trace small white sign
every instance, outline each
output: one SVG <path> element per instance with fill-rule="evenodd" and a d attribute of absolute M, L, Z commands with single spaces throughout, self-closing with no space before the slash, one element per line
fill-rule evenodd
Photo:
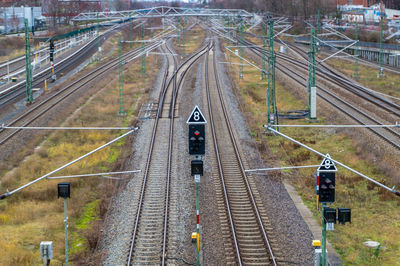
<path fill-rule="evenodd" d="M 329 154 L 326 154 L 325 157 L 321 163 L 318 169 L 316 170 L 319 172 L 336 172 L 337 170 L 335 163 L 331 160 L 331 158 Z"/>
<path fill-rule="evenodd" d="M 207 122 L 204 116 L 197 105 L 196 105 L 193 110 L 186 123 L 189 124 L 206 124 Z"/>

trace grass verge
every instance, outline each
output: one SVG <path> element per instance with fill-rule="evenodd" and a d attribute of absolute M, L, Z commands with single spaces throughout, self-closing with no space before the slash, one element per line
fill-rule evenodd
<path fill-rule="evenodd" d="M 12 196 L 0 204 L 0 248 L 6 255 L 0 257 L 0 265 L 36 265 L 41 264 L 39 246 L 40 242 L 46 240 L 53 241 L 54 249 L 54 257 L 51 264 L 59 265 L 63 264 L 64 256 L 63 201 L 57 198 L 57 182 L 71 182 L 71 197 L 68 202 L 70 257 L 73 264 L 88 264 L 87 256 L 97 246 L 99 221 L 106 212 L 108 200 L 112 195 L 116 181 L 108 180 L 95 177 L 63 180 L 46 180 L 38 183 Z M 118 117 L 118 70 L 96 84 L 98 90 L 85 104 L 63 123 L 63 126 L 126 126 L 135 123 L 142 102 L 146 100 L 147 93 L 153 81 L 151 77 L 156 77 L 159 62 L 152 55 L 145 59 L 154 68 L 149 68 L 145 77 L 140 72 L 140 65 L 135 62 L 125 67 L 124 76 L 124 93 L 126 117 Z M 19 164 L 17 168 L 9 172 L 2 178 L 1 187 L 3 192 L 5 188 L 15 188 L 28 182 L 100 146 L 121 134 L 117 131 L 59 131 L 53 133 L 37 148 L 35 152 Z M 57 175 L 69 175 L 110 171 L 114 169 L 120 169 L 123 159 L 121 155 L 130 139 L 126 138 L 57 173 Z M 118 51 L 114 51 L 114 57 Z"/>
<path fill-rule="evenodd" d="M 400 217 L 399 207 L 400 201 L 390 193 L 376 186 L 351 172 L 339 167 L 339 171 L 336 176 L 336 201 L 332 207 L 347 207 L 352 209 L 352 224 L 335 226 L 335 231 L 328 233 L 328 238 L 340 255 L 345 265 L 400 265 L 400 227 L 398 222 Z M 266 123 L 266 96 L 267 84 L 265 80 L 260 81 L 260 71 L 244 66 L 243 80 L 239 80 L 239 69 L 238 65 L 232 65 L 230 76 L 238 84 L 235 91 L 240 103 L 240 107 L 246 118 L 250 132 L 256 141 L 265 164 L 269 166 L 313 165 L 321 163 L 322 158 L 283 138 L 265 134 L 262 125 Z M 376 161 L 369 159 L 366 153 L 374 153 L 374 150 L 368 150 L 359 135 L 351 135 L 351 130 L 333 129 L 281 128 L 281 132 L 323 153 L 329 153 L 334 158 L 359 171 L 388 185 L 399 184 L 399 176 L 395 173 L 387 175 L 383 166 L 388 164 L 397 167 L 392 154 L 385 154 Z M 286 178 L 294 185 L 305 203 L 313 212 L 318 222 L 321 218 L 315 209 L 315 181 L 313 174 L 317 169 L 303 169 L 304 170 L 274 172 L 269 175 L 273 178 Z M 279 111 L 306 109 L 306 100 L 295 97 L 294 88 L 286 88 L 277 82 L 276 87 L 277 106 Z M 371 239 L 380 242 L 384 248 L 378 254 L 364 246 L 363 242 Z M 318 123 L 324 124 L 328 119 L 329 110 L 320 110 Z M 281 124 L 308 124 L 307 120 L 280 121 Z M 238 59 L 229 54 L 229 60 L 235 63 L 239 63 Z"/>

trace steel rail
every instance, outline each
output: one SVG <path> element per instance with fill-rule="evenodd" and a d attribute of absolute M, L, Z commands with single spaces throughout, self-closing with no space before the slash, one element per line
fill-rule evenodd
<path fill-rule="evenodd" d="M 56 71 L 61 73 L 66 70 L 70 69 L 77 61 L 82 60 L 81 55 L 85 55 L 92 51 L 96 48 L 98 38 L 102 39 L 103 37 L 108 36 L 111 32 L 125 25 L 119 25 L 118 27 L 112 28 L 106 32 L 87 43 L 77 51 L 70 56 L 61 60 L 61 61 L 55 64 L 55 66 L 58 70 Z M 2 106 L 24 94 L 25 94 L 25 81 L 22 81 L 15 85 L 7 89 L 0 92 L 0 106 Z M 32 87 L 37 86 L 43 82 L 45 78 L 52 76 L 50 72 L 51 66 L 39 72 L 33 76 Z"/>
<path fill-rule="evenodd" d="M 62 96 L 56 101 L 50 105 L 34 116 L 34 117 L 23 123 L 22 128 L 28 125 L 37 119 L 73 93 L 81 88 L 99 76 L 110 70 L 118 65 L 119 59 L 115 59 L 93 70 L 86 75 L 74 81 L 66 87 L 52 95 L 48 98 L 39 103 L 31 109 L 9 123 L 8 122 L 7 126 L 11 126 L 22 120 L 24 118 L 40 108 L 63 93 L 66 92 L 75 86 L 80 85 L 78 86 L 67 93 L 66 95 Z M 129 52 L 124 55 L 124 60 L 130 57 L 133 57 L 140 53 L 140 48 L 138 48 Z M 12 137 L 22 129 L 17 129 L 19 130 L 14 131 L 6 137 L 0 141 L 0 145 L 1 145 L 8 141 Z M 0 132 L 4 131 L 0 128 Z"/>
<path fill-rule="evenodd" d="M 140 217 L 144 200 L 144 198 L 152 157 L 153 151 L 159 120 L 161 116 L 165 101 L 166 94 L 172 82 L 173 90 L 177 92 L 186 72 L 191 66 L 202 54 L 202 51 L 206 48 L 202 48 L 196 53 L 195 53 L 178 66 L 176 66 L 176 61 L 174 57 L 174 71 L 169 79 L 168 66 L 165 71 L 162 88 L 160 95 L 160 99 L 156 117 L 152 132 L 149 151 L 147 158 L 145 171 L 136 215 L 135 223 L 132 235 L 130 247 L 128 256 L 127 265 L 132 263 L 133 254 L 137 232 L 138 230 Z M 167 170 L 166 196 L 163 229 L 163 237 L 162 265 L 165 265 L 166 251 L 167 237 L 169 196 L 170 178 L 172 155 L 173 136 L 174 116 L 174 112 L 176 101 L 177 93 L 173 93 L 170 105 L 170 115 L 172 111 L 170 122 L 169 141 L 168 151 Z M 189 65 L 180 77 L 180 82 L 176 83 L 176 80 L 180 70 L 194 58 L 195 58 Z M 170 48 L 166 48 L 171 52 Z"/>
<path fill-rule="evenodd" d="M 246 185 L 246 189 L 258 224 L 262 233 L 262 237 L 270 255 L 273 264 L 277 265 L 270 243 L 263 225 L 263 222 L 260 214 L 251 188 L 244 167 L 235 138 L 233 135 L 233 131 L 223 98 L 217 69 L 216 58 L 216 50 L 214 46 L 213 57 L 213 64 L 215 81 L 221 105 L 231 141 L 235 152 L 235 156 L 239 164 L 241 175 L 242 175 Z M 206 84 L 207 98 L 209 103 L 208 107 L 210 118 L 215 152 L 218 164 L 218 168 L 221 176 L 221 181 L 223 189 L 223 193 L 225 197 L 225 201 L 234 241 L 235 249 L 239 265 L 243 264 L 240 252 L 239 245 L 236 234 L 235 227 L 229 202 L 229 198 L 223 171 L 220 152 L 219 153 L 218 143 L 216 135 L 214 119 L 211 104 L 211 98 L 209 85 L 208 68 L 208 57 L 207 57 L 205 74 L 206 72 Z"/>
<path fill-rule="evenodd" d="M 356 108 L 352 105 L 334 94 L 325 89 L 320 86 L 317 86 L 318 89 L 328 94 L 348 107 L 365 118 L 370 120 L 379 125 L 383 125 L 381 122 L 367 114 Z M 318 94 L 321 98 L 353 119 L 361 124 L 366 125 L 366 123 L 361 120 L 354 115 L 342 108 L 338 106 L 332 101 L 326 98 L 322 97 Z M 306 81 L 306 78 L 296 72 L 289 69 L 287 71 L 280 67 L 276 63 L 276 68 L 285 74 L 292 78 L 297 82 L 303 85 L 303 83 L 297 79 L 292 76 L 294 75 L 303 80 Z M 390 144 L 399 149 L 400 149 L 400 145 L 393 141 L 389 138 L 377 130 L 372 128 L 367 128 L 371 131 Z M 400 133 L 395 130 L 391 128 L 385 128 L 382 130 L 390 132 L 393 135 L 400 138 Z M 261 56 L 259 51 L 253 47 L 249 49 L 258 56 Z"/>
<path fill-rule="evenodd" d="M 372 103 L 378 106 L 387 111 L 395 114 L 400 117 L 400 106 L 397 104 L 392 102 L 387 99 L 382 97 L 375 92 L 371 90 L 353 82 L 346 77 L 344 77 L 328 67 L 324 64 L 320 64 L 321 68 L 317 68 L 316 70 L 320 77 L 329 81 Z M 307 67 L 306 63 L 300 62 L 289 56 L 278 54 L 277 53 L 277 57 L 299 67 Z M 292 49 L 297 50 L 299 55 L 306 59 L 305 52 L 299 48 L 291 44 Z M 265 52 L 261 49 L 263 48 L 258 48 L 248 47 L 257 51 L 261 54 Z M 244 42 L 253 46 L 252 42 L 247 41 L 245 40 Z M 267 56 L 268 52 L 264 54 Z"/>

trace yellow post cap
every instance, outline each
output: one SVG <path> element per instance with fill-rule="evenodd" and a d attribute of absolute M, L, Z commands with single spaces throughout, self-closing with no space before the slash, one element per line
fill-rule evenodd
<path fill-rule="evenodd" d="M 193 240 L 197 239 L 197 234 L 198 233 L 194 232 L 192 234 L 192 239 L 195 239 Z"/>
<path fill-rule="evenodd" d="M 319 240 L 313 240 L 312 242 L 312 246 L 321 246 L 321 241 Z"/>

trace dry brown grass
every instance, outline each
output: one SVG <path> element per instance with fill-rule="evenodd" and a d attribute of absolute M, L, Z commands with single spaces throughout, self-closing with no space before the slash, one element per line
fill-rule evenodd
<path fill-rule="evenodd" d="M 399 211 L 400 201 L 391 193 L 378 187 L 372 183 L 357 175 L 339 167 L 339 171 L 336 176 L 336 201 L 333 207 L 348 207 L 352 209 L 352 223 L 335 227 L 335 231 L 327 237 L 338 251 L 345 264 L 366 265 L 396 265 L 400 263 L 399 257 L 400 247 Z M 399 178 L 398 171 L 398 161 L 394 155 L 386 152 L 374 141 L 367 139 L 362 139 L 359 132 L 354 130 L 316 130 L 292 128 L 281 128 L 281 132 L 321 152 L 329 152 L 332 157 L 361 172 L 389 186 L 397 184 Z M 266 124 L 265 103 L 257 96 L 265 93 L 267 86 L 263 85 L 258 87 L 253 84 L 254 80 L 259 80 L 259 71 L 245 68 L 243 80 L 238 80 L 238 66 L 231 67 L 230 79 L 236 81 L 235 93 L 240 101 L 239 106 L 244 114 L 252 136 L 256 139 L 262 157 L 268 166 L 289 165 L 310 165 L 319 164 L 322 159 L 286 139 L 263 134 L 262 124 Z M 278 111 L 306 109 L 307 98 L 296 87 L 290 86 L 290 82 L 280 83 L 281 79 L 277 78 L 276 94 Z M 315 214 L 314 206 L 315 180 L 313 176 L 315 169 L 304 169 L 293 172 L 290 177 L 304 201 Z M 361 243 L 369 239 L 376 240 L 383 244 L 387 248 L 379 254 L 379 258 L 375 258 Z M 334 124 L 338 119 L 328 110 L 319 110 L 319 118 L 321 122 L 328 121 Z M 279 123 L 286 124 L 295 124 L 308 123 L 305 121 L 285 121 Z M 231 56 L 230 61 L 239 62 Z"/>
<path fill-rule="evenodd" d="M 5 201 L 0 202 L 0 250 L 5 251 L 6 256 L 0 256 L 0 265 L 33 265 L 40 264 L 39 245 L 42 240 L 52 240 L 54 244 L 54 257 L 52 264 L 61 265 L 64 258 L 63 209 L 63 199 L 57 199 L 57 183 L 64 181 L 71 182 L 71 199 L 68 199 L 68 207 L 71 258 L 78 264 L 85 262 L 79 259 L 89 255 L 97 244 L 101 219 L 106 212 L 109 200 L 114 190 L 115 181 L 103 180 L 95 177 L 88 178 L 61 180 L 44 180 L 12 196 Z M 123 118 L 117 116 L 118 110 L 118 72 L 113 73 L 107 78 L 103 78 L 96 86 L 98 91 L 85 104 L 82 108 L 61 124 L 65 126 L 121 126 L 135 123 L 141 103 L 147 97 L 144 93 L 144 88 L 149 88 L 152 83 L 152 78 L 156 76 L 159 63 L 153 56 L 146 58 L 148 64 L 155 66 L 149 69 L 145 79 L 138 70 L 141 66 L 134 62 L 125 68 L 125 105 L 128 116 Z M 17 168 L 3 177 L 1 185 L 2 190 L 7 187 L 14 188 L 26 183 L 92 150 L 119 135 L 118 131 L 84 131 L 53 132 L 35 152 L 24 160 L 12 162 Z M 104 149 L 56 174 L 63 175 L 109 171 L 120 168 L 122 164 L 122 152 L 125 147 L 123 143 L 129 143 L 128 138 L 108 148 Z M 94 216 L 88 214 L 94 211 L 87 207 L 98 200 Z M 99 261 L 96 256 L 86 262 Z M 38 139 L 34 147 L 42 139 Z"/>

